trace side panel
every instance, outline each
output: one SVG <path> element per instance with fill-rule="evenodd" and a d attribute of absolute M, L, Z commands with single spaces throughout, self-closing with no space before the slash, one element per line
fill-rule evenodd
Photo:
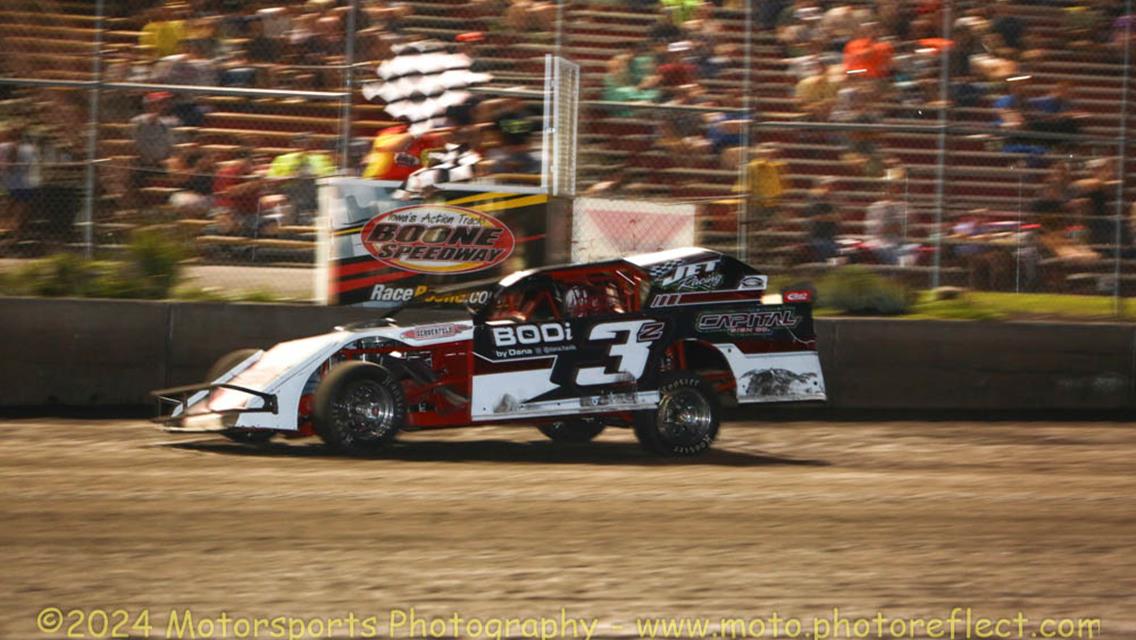
<path fill-rule="evenodd" d="M 568 320 L 526 323 L 494 322 L 478 327 L 475 339 L 475 362 L 471 414 L 473 421 L 534 416 L 611 412 L 649 408 L 657 402 L 657 362 L 671 332 L 666 322 L 636 314 Z"/>
<path fill-rule="evenodd" d="M 725 355 L 737 383 L 737 400 L 741 403 L 826 400 L 825 386 L 818 355 L 815 351 L 745 354 L 734 344 L 715 344 L 717 348 Z"/>

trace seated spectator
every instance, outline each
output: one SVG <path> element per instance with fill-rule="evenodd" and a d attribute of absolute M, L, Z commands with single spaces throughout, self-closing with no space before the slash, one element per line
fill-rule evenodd
<path fill-rule="evenodd" d="M 996 100 L 994 104 L 995 114 L 995 126 L 1007 134 L 1003 141 L 1002 147 L 1005 152 L 1026 154 L 1031 157 L 1031 164 L 1037 164 L 1037 157 L 1046 153 L 1047 148 L 1043 143 L 1020 134 L 1030 128 L 1027 116 L 1029 104 L 1026 96 L 1025 81 L 1029 78 L 1016 78 L 1006 82 L 1007 93 Z"/>
<path fill-rule="evenodd" d="M 1026 25 L 1024 21 L 1010 12 L 1010 4 L 1004 0 L 992 3 L 992 11 L 991 30 L 999 35 L 1004 44 L 1012 50 L 1019 51 L 1023 49 L 1023 39 L 1026 33 Z"/>
<path fill-rule="evenodd" d="M 135 161 L 128 189 L 128 197 L 134 195 L 153 178 L 165 174 L 165 162 L 172 156 L 176 140 L 175 128 L 181 123 L 171 114 L 172 95 L 164 92 L 155 92 L 146 95 L 144 99 L 145 112 L 133 118 L 130 123 L 131 136 L 134 143 Z"/>
<path fill-rule="evenodd" d="M 1051 215 L 1061 215 L 1070 213 L 1070 203 L 1066 196 L 1062 193 L 1059 185 L 1053 181 L 1048 181 L 1042 185 L 1038 194 L 1029 204 L 1029 211 L 1034 214 Z"/>
<path fill-rule="evenodd" d="M 809 257 L 809 262 L 829 262 L 839 257 L 839 246 L 836 239 L 839 231 L 840 214 L 832 198 L 832 192 L 836 179 L 832 177 L 825 177 L 817 180 L 814 187 L 810 190 L 803 214 L 807 220 Z"/>
<path fill-rule="evenodd" d="M 1136 14 L 1126 14 L 1120 16 L 1115 19 L 1112 25 L 1112 34 L 1110 38 L 1110 43 L 1114 48 L 1122 49 L 1127 46 L 1131 46 L 1132 40 L 1136 40 Z"/>
<path fill-rule="evenodd" d="M 680 41 L 668 45 L 663 61 L 658 67 L 658 73 L 661 87 L 672 90 L 678 87 L 695 84 L 697 80 L 696 67 L 687 59 L 687 55 L 691 48 L 690 42 Z"/>
<path fill-rule="evenodd" d="M 520 32 L 527 32 L 546 33 L 551 31 L 555 23 L 557 11 L 555 3 L 535 0 L 510 0 L 509 6 L 504 15 L 504 24 L 513 31 Z"/>
<path fill-rule="evenodd" d="M 890 77 L 894 51 L 893 47 L 889 42 L 880 39 L 879 24 L 874 22 L 869 22 L 861 26 L 856 38 L 848 42 L 844 49 L 844 63 L 846 71 L 851 72 L 863 71 L 868 78 L 877 79 Z"/>
<path fill-rule="evenodd" d="M 215 215 L 222 233 L 239 235 L 258 236 L 276 222 L 269 217 L 261 215 L 260 201 L 264 188 L 264 179 L 256 174 L 255 155 L 251 149 L 244 148 L 239 151 L 236 159 L 227 163 L 218 170 L 213 186 L 215 197 Z"/>
<path fill-rule="evenodd" d="M 196 218 L 205 217 L 212 209 L 214 175 L 216 171 L 216 162 L 211 154 L 195 146 L 191 146 L 173 158 L 169 164 L 169 172 L 172 184 L 180 190 L 171 195 L 169 203 L 177 212 L 179 217 Z"/>
<path fill-rule="evenodd" d="M 661 5 L 664 12 L 669 15 L 674 24 L 679 25 L 691 19 L 694 15 L 701 0 L 661 0 Z"/>
<path fill-rule="evenodd" d="M 830 117 L 840 86 L 830 80 L 830 74 L 824 70 L 814 75 L 801 79 L 796 86 L 794 96 L 798 102 L 798 109 L 809 115 L 812 120 L 825 121 Z"/>
<path fill-rule="evenodd" d="M 1096 158 L 1087 163 L 1092 175 L 1073 184 L 1077 197 L 1075 205 L 1084 215 L 1089 232 L 1089 242 L 1093 245 L 1116 245 L 1118 238 L 1122 247 L 1131 246 L 1132 236 L 1127 225 L 1120 225 L 1119 229 L 1118 213 L 1114 204 L 1117 184 L 1113 160 L 1106 158 Z"/>
<path fill-rule="evenodd" d="M 683 32 L 679 25 L 670 16 L 665 13 L 661 13 L 649 28 L 647 32 L 648 39 L 651 44 L 664 45 L 680 40 L 683 36 Z"/>
<path fill-rule="evenodd" d="M 1106 22 L 1103 14 L 1098 8 L 1087 2 L 1064 7 L 1062 18 L 1062 29 L 1066 38 L 1066 46 L 1072 49 L 1082 49 L 1094 46 L 1098 41 L 1101 29 Z"/>
<path fill-rule="evenodd" d="M 1081 131 L 1080 122 L 1086 115 L 1073 109 L 1070 97 L 1070 84 L 1066 81 L 1059 81 L 1053 85 L 1050 91 L 1042 95 L 1029 100 L 1030 114 L 1029 129 L 1039 132 L 1072 135 L 1078 135 Z M 1063 142 L 1049 141 L 1048 146 L 1069 147 L 1074 143 L 1070 141 Z"/>
<path fill-rule="evenodd" d="M 783 46 L 787 55 L 792 56 L 799 56 L 809 49 L 808 44 L 820 41 L 820 23 L 823 13 L 822 9 L 815 0 L 795 0 L 792 5 L 788 6 L 778 15 L 776 25 L 776 35 L 778 40 Z"/>
<path fill-rule="evenodd" d="M 767 229 L 777 220 L 780 201 L 788 186 L 787 163 L 778 158 L 778 147 L 772 143 L 762 143 L 757 147 L 754 159 L 748 162 L 743 175 L 743 182 L 734 188 L 746 194 L 747 220 L 752 225 L 749 229 Z"/>
<path fill-rule="evenodd" d="M 897 199 L 899 186 L 896 182 L 886 181 L 884 193 L 880 199 L 868 206 L 865 218 L 865 231 L 868 237 L 868 244 L 876 258 L 881 264 L 898 265 L 905 253 L 904 237 L 905 204 Z"/>
<path fill-rule="evenodd" d="M 297 219 L 287 221 L 306 224 L 313 218 L 318 209 L 317 179 L 335 174 L 335 163 L 326 153 L 318 149 L 314 139 L 310 134 L 302 134 L 295 137 L 292 146 L 298 150 L 278 155 L 271 164 L 267 175 L 270 180 L 282 181 L 278 188 L 286 196 Z"/>
<path fill-rule="evenodd" d="M 633 71 L 631 54 L 619 54 L 610 59 L 607 66 L 608 70 L 604 77 L 603 99 L 607 101 L 620 102 L 657 102 L 661 96 L 661 92 L 657 87 L 659 83 L 659 76 L 636 77 Z"/>
<path fill-rule="evenodd" d="M 539 110 L 518 99 L 505 99 L 498 101 L 486 101 L 483 112 L 492 123 L 500 142 L 499 146 L 490 150 L 488 158 L 493 173 L 508 173 L 535 174 L 541 171 L 540 161 L 532 153 L 531 144 L 533 136 L 539 125 L 534 118 L 540 115 Z"/>
<path fill-rule="evenodd" d="M 219 82 L 218 70 L 212 59 L 207 56 L 205 42 L 197 40 L 184 40 L 181 44 L 179 53 L 160 59 L 154 67 L 152 81 L 156 83 L 193 86 L 217 86 Z M 189 93 L 175 93 L 172 98 L 172 112 L 184 126 L 202 126 L 206 109 L 199 105 L 197 96 Z"/>
<path fill-rule="evenodd" d="M 910 40 L 911 23 L 914 18 L 914 14 L 909 4 L 899 0 L 878 0 L 875 4 L 876 15 L 880 28 L 880 33 L 893 37 L 901 41 Z"/>
<path fill-rule="evenodd" d="M 950 87 L 950 100 L 954 106 L 968 108 L 981 106 L 985 103 L 986 97 L 984 85 L 971 75 L 965 74 L 953 78 Z"/>
<path fill-rule="evenodd" d="M 842 55 L 824 50 L 824 42 L 819 39 L 815 39 L 806 43 L 800 55 L 786 59 L 789 72 L 797 81 L 823 73 L 833 66 L 842 64 Z"/>
<path fill-rule="evenodd" d="M 822 33 L 827 36 L 832 51 L 843 52 L 846 44 L 858 35 L 861 25 L 872 20 L 868 9 L 847 4 L 834 4 L 822 16 L 819 27 Z"/>
<path fill-rule="evenodd" d="M 279 62 L 282 51 L 282 45 L 281 41 L 268 35 L 265 29 L 265 20 L 259 16 L 253 16 L 247 21 L 248 33 L 248 40 L 245 46 L 246 55 L 249 61 L 260 64 L 273 64 Z"/>
<path fill-rule="evenodd" d="M 706 138 L 711 143 L 712 151 L 718 155 L 722 154 L 726 149 L 739 146 L 743 142 L 745 130 L 749 123 L 747 119 L 738 119 L 725 113 L 716 111 L 705 114 L 703 119 L 706 131 Z M 705 106 L 720 106 L 712 102 L 703 104 Z M 724 168 L 736 168 L 736 165 Z"/>
<path fill-rule="evenodd" d="M 139 45 L 150 55 L 155 58 L 161 58 L 178 53 L 180 43 L 186 36 L 186 28 L 185 21 L 177 18 L 176 14 L 170 4 L 163 2 L 152 11 L 150 20 L 144 25 L 139 38 Z"/>

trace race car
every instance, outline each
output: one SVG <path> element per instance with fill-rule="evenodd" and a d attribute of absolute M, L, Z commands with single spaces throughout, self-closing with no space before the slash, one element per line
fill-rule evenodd
<path fill-rule="evenodd" d="M 706 452 L 718 435 L 721 407 L 745 403 L 825 400 L 825 385 L 817 354 L 809 290 L 766 295 L 767 278 L 737 259 L 708 249 L 684 248 L 588 264 L 540 268 L 514 273 L 481 292 L 426 294 L 422 303 L 461 302 L 461 316 L 447 321 L 403 326 L 391 316 L 340 328 L 325 334 L 281 343 L 268 350 L 243 350 L 219 359 L 204 384 L 154 391 L 165 407 L 158 418 L 170 432 L 216 431 L 243 443 L 265 442 L 274 435 L 318 436 L 337 451 L 365 455 L 388 446 L 400 431 L 501 423 L 531 423 L 555 442 L 583 443 L 592 440 L 608 427 L 630 427 L 645 450 L 665 456 L 688 456 Z"/>

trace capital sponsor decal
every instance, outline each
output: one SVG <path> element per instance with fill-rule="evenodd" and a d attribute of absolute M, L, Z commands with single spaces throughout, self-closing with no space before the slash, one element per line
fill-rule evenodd
<path fill-rule="evenodd" d="M 777 328 L 793 328 L 799 324 L 800 318 L 792 308 L 746 312 L 702 313 L 698 316 L 696 322 L 697 331 L 704 333 L 724 332 L 730 335 L 755 335 L 768 333 Z"/>
<path fill-rule="evenodd" d="M 443 204 L 426 204 L 400 208 L 375 216 L 362 229 L 360 238 L 364 248 L 379 261 L 396 269 L 422 274 L 459 274 L 485 270 L 503 262 L 513 253 L 515 238 L 507 226 L 495 218 L 474 210 Z"/>

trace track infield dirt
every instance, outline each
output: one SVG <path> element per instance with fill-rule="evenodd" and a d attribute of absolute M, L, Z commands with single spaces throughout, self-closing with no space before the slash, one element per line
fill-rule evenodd
<path fill-rule="evenodd" d="M 42 608 L 150 610 L 158 627 L 151 637 L 164 637 L 166 611 L 190 609 L 197 615 L 238 617 L 379 615 L 413 606 L 417 616 L 511 617 L 567 615 L 600 619 L 600 636 L 635 637 L 639 617 L 767 618 L 773 611 L 784 617 L 847 616 L 944 617 L 955 607 L 973 607 L 975 616 L 1100 617 L 1103 639 L 1136 639 L 1136 429 L 1118 423 L 838 422 L 726 422 L 716 450 L 694 460 L 658 460 L 642 454 L 627 431 L 609 429 L 592 445 L 565 447 L 547 442 L 535 429 L 495 427 L 408 435 L 381 459 L 350 459 L 332 455 L 314 440 L 276 442 L 257 450 L 210 436 L 171 437 L 140 421 L 26 420 L 0 421 L 0 473 L 3 477 L 0 580 L 7 592 L 0 607 L 0 639 L 56 637 L 37 632 L 34 617 Z"/>

